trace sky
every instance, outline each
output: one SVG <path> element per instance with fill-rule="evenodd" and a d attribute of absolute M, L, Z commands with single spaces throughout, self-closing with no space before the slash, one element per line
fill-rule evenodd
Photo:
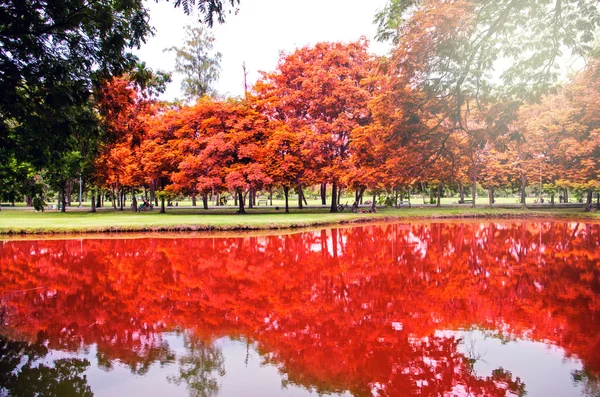
<path fill-rule="evenodd" d="M 227 15 L 225 23 L 220 25 L 216 23 L 212 30 L 216 39 L 215 50 L 222 53 L 220 80 L 214 85 L 219 94 L 227 96 L 243 96 L 243 76 L 242 64 L 245 62 L 248 73 L 248 84 L 252 85 L 259 77 L 259 71 L 272 71 L 276 69 L 281 52 L 289 53 L 298 48 L 324 41 L 339 41 L 346 42 L 355 41 L 364 36 L 371 41 L 370 51 L 381 56 L 388 51 L 388 46 L 375 41 L 376 26 L 373 21 L 376 12 L 384 8 L 386 0 L 241 0 L 237 14 Z M 185 36 L 183 27 L 188 24 L 199 24 L 198 19 L 201 15 L 186 16 L 181 8 L 174 8 L 172 2 L 148 0 L 146 4 L 151 14 L 151 23 L 155 29 L 155 34 L 135 54 L 152 69 L 173 72 L 175 65 L 174 54 L 162 52 L 165 48 L 182 45 Z M 181 77 L 173 73 L 173 81 L 160 99 L 171 100 L 184 97 L 180 89 Z"/>

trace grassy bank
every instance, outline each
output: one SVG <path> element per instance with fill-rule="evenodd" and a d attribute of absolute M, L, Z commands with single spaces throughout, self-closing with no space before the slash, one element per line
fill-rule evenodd
<path fill-rule="evenodd" d="M 282 229 L 346 223 L 388 220 L 462 218 L 563 218 L 600 220 L 600 213 L 586 213 L 578 209 L 552 209 L 536 210 L 516 209 L 465 208 L 448 207 L 436 208 L 432 207 L 414 208 L 385 209 L 373 214 L 355 214 L 347 212 L 332 214 L 325 209 L 294 210 L 289 214 L 269 209 L 249 210 L 247 215 L 236 215 L 232 211 L 177 209 L 160 215 L 157 211 L 136 213 L 107 210 L 95 213 L 83 212 L 69 212 L 65 213 L 51 212 L 39 213 L 23 210 L 0 211 L 0 234 L 82 233 L 99 232 L 174 231 Z"/>

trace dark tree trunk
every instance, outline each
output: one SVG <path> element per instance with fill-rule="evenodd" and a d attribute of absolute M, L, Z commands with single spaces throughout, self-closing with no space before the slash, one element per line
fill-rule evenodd
<path fill-rule="evenodd" d="M 238 206 L 238 197 L 237 190 L 234 194 L 234 206 L 238 207 L 236 206 Z"/>
<path fill-rule="evenodd" d="M 596 209 L 600 210 L 600 192 L 597 192 L 596 199 Z"/>
<path fill-rule="evenodd" d="M 132 208 L 134 212 L 136 212 L 138 211 L 137 204 L 137 200 L 135 196 L 135 188 L 133 187 L 131 188 L 132 200 Z"/>
<path fill-rule="evenodd" d="M 337 200 L 338 202 L 337 193 L 337 183 L 335 182 L 333 182 L 332 187 L 332 195 L 330 211 L 332 213 L 336 213 L 338 212 L 337 207 Z"/>
<path fill-rule="evenodd" d="M 324 182 L 322 182 L 320 188 L 320 193 L 322 205 L 327 205 L 326 200 L 326 190 L 327 184 Z"/>
<path fill-rule="evenodd" d="M 563 202 L 567 203 L 569 202 L 568 199 L 569 201 L 568 194 L 568 190 L 566 187 L 564 190 L 564 199 L 565 201 Z"/>
<path fill-rule="evenodd" d="M 394 203 L 394 207 L 398 208 L 398 201 L 399 195 L 402 200 L 402 195 L 399 194 L 399 190 L 401 190 L 397 187 L 395 187 L 394 190 L 395 194 Z"/>
<path fill-rule="evenodd" d="M 477 173 L 476 171 L 475 164 L 473 164 L 472 169 L 472 208 L 475 208 L 476 206 L 477 185 Z"/>
<path fill-rule="evenodd" d="M 527 178 L 525 174 L 523 173 L 521 173 L 521 205 L 524 207 L 526 207 L 526 194 Z"/>
<path fill-rule="evenodd" d="M 120 211 L 122 211 L 124 210 L 125 202 L 125 195 L 124 190 L 122 187 L 119 192 L 120 201 L 119 202 L 119 206 Z"/>
<path fill-rule="evenodd" d="M 254 190 L 252 189 L 250 189 L 247 195 L 248 197 L 248 208 L 250 209 L 254 208 L 254 199 L 253 201 Z"/>
<path fill-rule="evenodd" d="M 102 207 L 102 201 L 101 203 L 102 193 L 103 195 L 102 190 L 98 190 L 96 196 L 96 207 Z"/>
<path fill-rule="evenodd" d="M 488 196 L 489 206 L 492 207 L 493 207 L 494 203 L 494 188 L 490 186 L 488 188 Z"/>
<path fill-rule="evenodd" d="M 202 193 L 203 207 L 206 210 L 208 210 L 208 194 L 206 193 Z"/>
<path fill-rule="evenodd" d="M 96 211 L 96 203 L 95 196 L 96 192 L 95 189 L 92 189 L 91 192 L 91 208 L 90 212 L 95 213 Z"/>
<path fill-rule="evenodd" d="M 166 213 L 165 204 L 165 199 L 164 195 L 161 195 L 160 200 L 160 213 Z"/>
<path fill-rule="evenodd" d="M 592 190 L 588 190 L 586 196 L 586 206 L 589 207 L 590 207 L 593 199 L 593 192 Z"/>
<path fill-rule="evenodd" d="M 31 195 L 27 195 L 25 196 L 26 202 L 26 206 L 28 207 L 32 207 L 33 205 L 33 197 Z"/>
<path fill-rule="evenodd" d="M 196 198 L 196 193 L 193 193 L 191 196 L 192 202 L 192 206 L 195 207 L 196 207 L 197 203 Z"/>
<path fill-rule="evenodd" d="M 459 190 L 459 203 L 464 203 L 465 199 L 464 188 L 462 184 L 460 183 L 458 184 Z"/>
<path fill-rule="evenodd" d="M 376 205 L 376 200 L 377 194 L 374 190 L 373 195 L 372 205 L 371 207 L 372 211 L 375 211 Z"/>
<path fill-rule="evenodd" d="M 66 205 L 67 203 L 65 195 L 65 188 L 64 183 L 61 187 L 61 212 L 66 212 Z"/>
<path fill-rule="evenodd" d="M 440 184 L 439 183 L 437 187 L 436 202 L 436 207 L 440 207 L 441 205 L 441 197 L 442 185 Z"/>
<path fill-rule="evenodd" d="M 285 213 L 289 213 L 289 187 L 285 186 L 283 188 L 284 192 L 285 202 Z"/>
<path fill-rule="evenodd" d="M 236 192 L 238 199 L 239 206 L 238 207 L 237 213 L 240 214 L 244 214 L 246 213 L 244 207 L 245 198 L 244 197 L 243 191 L 239 189 L 237 189 Z"/>
<path fill-rule="evenodd" d="M 270 206 L 273 206 L 273 195 L 272 188 L 269 189 L 269 194 Z"/>

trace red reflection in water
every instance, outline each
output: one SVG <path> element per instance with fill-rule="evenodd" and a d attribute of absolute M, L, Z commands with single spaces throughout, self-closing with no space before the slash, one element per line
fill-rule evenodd
<path fill-rule="evenodd" d="M 507 338 L 526 338 L 556 345 L 582 360 L 586 372 L 600 375 L 600 225 L 557 222 L 490 223 L 486 222 L 372 226 L 325 230 L 291 235 L 230 238 L 126 239 L 15 241 L 0 242 L 0 290 L 9 334 L 32 339 L 42 331 L 51 348 L 75 350 L 83 345 L 98 344 L 99 356 L 107 360 L 118 359 L 137 370 L 165 358 L 160 333 L 169 329 L 191 329 L 203 339 L 244 336 L 259 343 L 265 361 L 276 364 L 291 382 L 322 391 L 349 391 L 356 395 L 370 395 L 375 389 L 379 395 L 469 395 L 502 396 L 523 386 L 518 379 L 500 369 L 487 379 L 475 376 L 469 358 L 457 352 L 458 339 L 436 335 L 435 330 L 458 330 L 474 326 L 492 330 Z"/>

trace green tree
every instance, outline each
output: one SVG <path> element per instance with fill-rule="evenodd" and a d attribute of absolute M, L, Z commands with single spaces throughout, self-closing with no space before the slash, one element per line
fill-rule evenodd
<path fill-rule="evenodd" d="M 202 26 L 194 26 L 185 26 L 186 34 L 186 39 L 182 47 L 171 47 L 164 50 L 170 52 L 174 52 L 176 56 L 176 63 L 175 70 L 184 76 L 181 86 L 182 89 L 188 99 L 196 99 L 205 95 L 216 93 L 211 85 L 218 79 L 220 70 L 220 63 L 222 56 L 218 51 L 213 53 L 214 41 L 214 36 Z"/>

